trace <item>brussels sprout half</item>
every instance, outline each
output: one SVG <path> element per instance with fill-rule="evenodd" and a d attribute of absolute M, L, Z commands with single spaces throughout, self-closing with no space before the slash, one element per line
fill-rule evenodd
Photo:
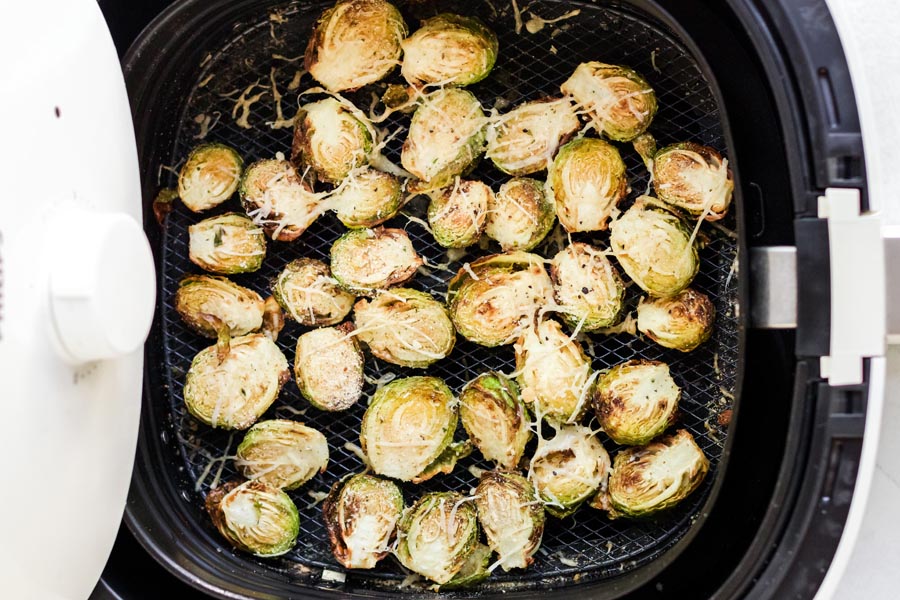
<path fill-rule="evenodd" d="M 360 443 L 375 473 L 404 481 L 421 482 L 420 475 L 441 458 L 453 438 L 458 418 L 453 394 L 443 381 L 434 377 L 411 377 L 395 380 L 376 391 L 363 417 L 360 432 Z"/>
<path fill-rule="evenodd" d="M 261 557 L 272 557 L 284 554 L 293 548 L 299 532 L 299 512 L 290 497 L 282 490 L 259 481 L 249 481 L 242 484 L 230 482 L 209 492 L 205 502 L 206 508 L 216 528 L 234 547 Z"/>
<path fill-rule="evenodd" d="M 291 160 L 299 168 L 307 165 L 313 170 L 321 181 L 334 183 L 342 181 L 354 170 L 365 165 L 373 145 L 370 123 L 364 123 L 346 107 L 334 98 L 329 97 L 319 101 L 303 105 L 297 117 L 292 146 Z"/>
<path fill-rule="evenodd" d="M 215 317 L 227 327 L 230 336 L 240 336 L 260 329 L 263 324 L 264 300 L 255 292 L 220 276 L 188 275 L 181 280 L 174 301 L 175 309 L 190 328 L 202 336 L 215 338 L 220 333 L 210 322 L 209 316 Z"/>
<path fill-rule="evenodd" d="M 504 252 L 515 250 L 528 251 L 537 246 L 552 229 L 555 219 L 555 209 L 551 200 L 546 197 L 543 183 L 532 178 L 513 178 L 502 185 L 497 193 L 489 198 L 488 213 L 485 225 L 485 232 L 487 236 L 497 241 Z"/>
<path fill-rule="evenodd" d="M 599 377 L 593 396 L 593 406 L 601 426 L 606 434 L 616 443 L 626 445 L 642 445 L 649 442 L 674 422 L 681 391 L 670 375 L 668 365 L 662 362 L 637 359 L 617 365 Z"/>
<path fill-rule="evenodd" d="M 361 229 L 349 231 L 336 241 L 331 248 L 331 273 L 343 288 L 357 294 L 372 295 L 375 291 L 388 288 L 402 283 L 412 278 L 419 266 L 423 265 L 423 260 L 418 256 L 407 233 L 402 229 L 390 229 L 380 227 L 373 229 Z"/>
<path fill-rule="evenodd" d="M 425 20 L 420 28 L 402 42 L 404 56 L 401 72 L 406 81 L 413 85 L 435 84 L 464 86 L 483 80 L 495 65 L 498 49 L 498 41 L 496 35 L 476 19 L 447 13 Z"/>
<path fill-rule="evenodd" d="M 605 230 L 610 217 L 619 202 L 625 197 L 627 189 L 625 166 L 617 149 L 610 144 L 599 139 L 579 138 L 568 143 L 562 147 L 550 166 L 547 181 L 547 196 L 553 200 L 559 221 L 568 232 Z"/>
<path fill-rule="evenodd" d="M 646 131 L 654 117 L 657 109 L 657 100 L 653 90 L 644 78 L 630 68 L 596 62 L 581 63 L 569 79 L 561 85 L 562 92 L 573 97 L 579 107 L 587 110 L 597 131 L 616 141 L 625 142 L 630 141 Z"/>
<path fill-rule="evenodd" d="M 464 387 L 460 394 L 460 418 L 469 437 L 485 458 L 495 462 L 504 469 L 511 470 L 516 468 L 525 451 L 525 447 L 531 436 L 530 417 L 520 397 L 518 387 L 515 382 L 497 372 L 489 372 L 478 376 Z"/>
<path fill-rule="evenodd" d="M 487 142 L 486 157 L 490 159 L 498 169 L 511 175 L 518 176 L 534 173 L 548 168 L 559 147 L 580 129 L 580 123 L 574 108 L 569 98 L 547 99 L 528 102 L 499 117 L 487 128 Z"/>
<path fill-rule="evenodd" d="M 561 426 L 552 439 L 540 441 L 531 462 L 528 478 L 534 485 L 539 496 L 545 503 L 545 511 L 558 518 L 564 518 L 574 513 L 581 503 L 593 496 L 600 490 L 605 490 L 610 467 L 610 457 L 590 428 L 578 425 Z"/>
<path fill-rule="evenodd" d="M 597 508 L 606 509 L 610 518 L 627 517 L 643 517 L 671 507 L 680 502 L 698 488 L 709 470 L 709 461 L 688 431 L 680 430 L 675 433 L 642 447 L 627 448 L 616 455 L 610 476 L 607 498 L 601 494 L 591 505 Z"/>
<path fill-rule="evenodd" d="M 336 483 L 322 505 L 323 516 L 334 556 L 345 568 L 370 569 L 388 554 L 390 544 L 395 535 L 396 527 L 404 508 L 404 500 L 400 489 L 391 481 L 367 474 L 361 473 Z"/>
<path fill-rule="evenodd" d="M 439 586 L 439 591 L 452 590 L 469 587 L 486 579 L 490 576 L 491 571 L 489 568 L 492 552 L 491 548 L 484 544 L 478 543 L 475 548 L 463 564 L 462 568 L 458 571 L 448 583 Z"/>
<path fill-rule="evenodd" d="M 466 90 L 456 89 L 444 89 L 426 95 L 412 117 L 407 136 L 402 148 L 401 161 L 404 168 L 433 189 L 443 187 L 450 183 L 454 177 L 463 174 L 473 166 L 484 151 L 486 120 L 482 107 L 475 96 Z"/>
<path fill-rule="evenodd" d="M 541 543 L 545 521 L 545 511 L 531 482 L 517 473 L 498 471 L 489 471 L 482 474 L 475 493 L 475 501 L 479 521 L 486 535 L 489 545 L 499 556 L 498 564 L 506 571 L 516 568 L 525 568 L 533 562 L 532 556 L 536 553 Z"/>
<path fill-rule="evenodd" d="M 685 211 L 696 217 L 702 216 L 709 221 L 721 219 L 726 213 L 731 202 L 734 185 L 732 172 L 728 167 L 728 162 L 713 148 L 694 143 L 686 142 L 667 146 L 655 154 L 653 160 L 653 185 L 659 199 Z"/>
<path fill-rule="evenodd" d="M 397 177 L 369 167 L 365 167 L 352 173 L 342 183 L 331 197 L 330 201 L 339 220 L 348 228 L 357 228 L 374 227 L 394 217 L 403 205 L 403 185 Z"/>
<path fill-rule="evenodd" d="M 637 329 L 662 346 L 686 352 L 692 351 L 710 338 L 715 318 L 715 307 L 706 295 L 689 287 L 671 298 L 642 298 L 637 307 Z"/>
<path fill-rule="evenodd" d="M 248 479 L 260 481 L 270 486 L 287 490 L 295 489 L 326 469 L 329 457 L 327 441 L 323 434 L 312 428 L 295 421 L 279 419 L 258 422 L 249 429 L 237 449 L 235 463 L 238 470 Z"/>
<path fill-rule="evenodd" d="M 550 268 L 550 275 L 553 282 L 555 299 L 562 308 L 562 316 L 570 326 L 577 327 L 580 323 L 582 330 L 590 332 L 614 325 L 622 315 L 625 290 L 624 283 L 615 268 L 600 249 L 582 242 L 574 242 L 553 257 Z"/>
<path fill-rule="evenodd" d="M 295 320 L 302 325 L 313 326 L 332 325 L 340 322 L 351 311 L 355 297 L 338 286 L 327 265 L 318 259 L 300 258 L 289 262 L 272 283 L 273 296 L 281 307 Z"/>
<path fill-rule="evenodd" d="M 552 300 L 552 283 L 543 266 L 543 259 L 539 256 L 523 252 L 510 252 L 483 257 L 462 268 L 450 281 L 448 287 L 448 298 L 451 318 L 458 332 L 470 341 L 490 347 L 512 343 L 519 337 L 523 328 L 531 322 L 539 309 Z"/>
<path fill-rule="evenodd" d="M 432 194 L 426 214 L 435 239 L 441 246 L 448 248 L 465 248 L 477 242 L 484 230 L 486 218 L 489 206 L 493 200 L 493 193 L 489 186 L 479 181 L 457 180 L 454 185 Z"/>
<path fill-rule="evenodd" d="M 402 41 L 408 33 L 407 27 L 399 11 L 391 4 L 383 0 L 338 0 L 335 6 L 325 11 L 318 20 L 310 38 L 305 55 L 305 69 L 327 89 L 333 92 L 356 89 L 382 79 L 400 62 Z"/>
<path fill-rule="evenodd" d="M 251 334 L 231 339 L 228 353 L 220 360 L 217 345 L 201 350 L 193 360 L 184 384 L 184 398 L 186 406 L 190 413 L 203 422 L 215 428 L 234 429 L 241 430 L 250 427 L 269 407 L 277 397 L 283 384 L 290 378 L 290 370 L 287 360 L 275 343 L 263 334 Z"/>
<path fill-rule="evenodd" d="M 584 413 L 589 402 L 590 387 L 594 377 L 590 360 L 583 351 L 579 343 L 564 333 L 560 324 L 552 319 L 545 319 L 524 331 L 515 345 L 517 379 L 521 392 L 521 396 L 526 405 L 532 406 L 535 414 L 551 423 L 573 423 L 578 421 Z"/>
<path fill-rule="evenodd" d="M 455 344 L 456 334 L 446 308 L 428 293 L 406 288 L 396 288 L 377 294 L 373 300 L 360 300 L 355 306 L 355 321 L 358 339 L 365 343 L 373 355 L 389 363 L 415 368 L 424 368 L 449 355 Z"/>
<path fill-rule="evenodd" d="M 186 207 L 193 212 L 200 212 L 215 207 L 230 198 L 237 188 L 243 167 L 243 161 L 237 151 L 223 144 L 217 143 L 207 143 L 195 147 L 188 156 L 179 173 L 178 182 L 178 195 Z"/>
<path fill-rule="evenodd" d="M 395 553 L 403 566 L 439 584 L 446 584 L 459 572 L 478 545 L 479 530 L 476 510 L 468 498 L 454 492 L 433 492 L 426 494 L 404 513 L 398 524 L 398 544 Z"/>
<path fill-rule="evenodd" d="M 699 270 L 699 258 L 690 230 L 674 213 L 642 197 L 618 219 L 611 224 L 610 244 L 619 263 L 627 275 L 642 289 L 652 296 L 667 297 L 676 295 L 689 285 Z"/>
<path fill-rule="evenodd" d="M 364 368 L 363 355 L 353 334 L 353 326 L 350 322 L 340 326 L 315 329 L 303 334 L 297 339 L 294 373 L 301 393 L 312 405 L 321 410 L 332 411 L 346 410 L 357 402 L 361 396 L 364 381 L 363 372 Z"/>
<path fill-rule="evenodd" d="M 195 264 L 208 271 L 219 274 L 233 274 L 257 271 L 261 266 L 266 254 L 266 242 L 263 230 L 245 216 L 237 213 L 228 213 L 208 218 L 189 227 L 189 259 Z"/>
<path fill-rule="evenodd" d="M 254 222 L 261 226 L 273 240 L 284 241 L 292 241 L 299 237 L 327 208 L 326 203 L 321 201 L 321 196 L 315 193 L 309 183 L 303 179 L 290 162 L 276 159 L 266 159 L 254 163 L 246 169 L 239 187 L 239 192 L 244 209 Z"/>

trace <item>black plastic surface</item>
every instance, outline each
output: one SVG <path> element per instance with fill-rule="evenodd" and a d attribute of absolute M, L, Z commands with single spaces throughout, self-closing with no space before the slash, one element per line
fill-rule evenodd
<path fill-rule="evenodd" d="M 862 439 L 868 390 L 866 385 L 835 388 L 822 383 L 811 387 L 813 431 L 795 508 L 789 524 L 768 565 L 747 597 L 754 600 L 789 598 L 811 598 L 818 589 L 832 560 L 847 518 L 855 486 L 862 446 Z"/>
<path fill-rule="evenodd" d="M 826 220 L 815 218 L 800 218 L 795 221 L 797 256 L 797 271 L 803 278 L 798 282 L 797 313 L 797 355 L 814 357 L 828 355 L 830 351 L 830 325 L 831 314 L 830 291 L 831 279 L 830 270 L 828 226 Z"/>

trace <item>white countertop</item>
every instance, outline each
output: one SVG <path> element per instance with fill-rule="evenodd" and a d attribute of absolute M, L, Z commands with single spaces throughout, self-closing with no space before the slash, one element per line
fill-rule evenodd
<path fill-rule="evenodd" d="M 827 0 L 841 36 L 853 79 L 864 139 L 871 206 L 882 213 L 885 224 L 900 225 L 900 67 L 900 4 L 895 0 Z M 826 582 L 820 595 L 838 600 L 874 600 L 900 597 L 897 588 L 900 578 L 900 522 L 897 514 L 900 507 L 900 346 L 893 346 L 887 352 L 884 403 L 880 411 L 869 409 L 869 415 L 881 416 L 879 435 L 867 428 L 867 440 L 878 443 L 874 466 L 868 465 L 871 488 L 863 504 L 859 504 L 855 495 L 852 511 L 864 508 L 860 518 L 847 528 L 857 532 L 856 543 L 842 552 L 836 563 L 847 561 L 841 578 Z M 900 277 L 900 265 L 887 264 L 888 276 Z"/>

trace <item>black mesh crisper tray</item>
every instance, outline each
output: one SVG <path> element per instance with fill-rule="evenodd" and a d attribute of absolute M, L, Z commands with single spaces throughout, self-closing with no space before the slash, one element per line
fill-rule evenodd
<path fill-rule="evenodd" d="M 708 240 L 694 286 L 710 296 L 718 310 L 713 338 L 691 354 L 668 350 L 633 335 L 592 336 L 586 346 L 598 370 L 637 357 L 666 361 L 683 392 L 678 427 L 688 428 L 711 461 L 711 473 L 699 490 L 676 508 L 650 520 L 609 520 L 605 514 L 585 506 L 565 520 L 548 519 L 542 547 L 528 571 L 496 572 L 480 589 L 525 589 L 540 585 L 602 579 L 630 571 L 660 556 L 689 530 L 710 491 L 723 450 L 727 430 L 718 417 L 732 405 L 738 358 L 736 239 L 706 224 L 701 230 Z M 661 145 L 690 139 L 726 151 L 720 116 L 709 85 L 686 49 L 667 30 L 623 8 L 544 0 L 530 2 L 522 20 L 538 15 L 548 20 L 579 7 L 580 14 L 531 33 L 514 31 L 514 15 L 505 1 L 446 4 L 432 2 L 414 3 L 404 9 L 412 30 L 418 21 L 414 13 L 427 4 L 479 16 L 497 32 L 500 44 L 498 63 L 487 80 L 470 87 L 486 108 L 506 109 L 521 102 L 559 94 L 559 86 L 581 61 L 598 60 L 631 66 L 646 77 L 658 94 L 659 110 L 651 129 Z M 327 3 L 291 4 L 245 16 L 207 55 L 180 113 L 158 117 L 179 120 L 174 143 L 149 176 L 158 177 L 161 188 L 176 186 L 175 170 L 198 139 L 204 121 L 211 125 L 204 139 L 237 147 L 247 162 L 289 152 L 292 129 L 273 129 L 266 124 L 277 119 L 271 85 L 274 76 L 285 117 L 294 116 L 298 92 L 316 85 L 308 75 L 301 75 L 299 87 L 288 88 L 302 66 L 302 54 L 311 24 Z M 165 223 L 160 249 L 160 313 L 155 337 L 162 342 L 163 363 L 149 366 L 164 385 L 151 391 L 152 409 L 165 429 L 157 433 L 178 453 L 168 458 L 185 466 L 180 495 L 191 505 L 192 514 L 220 543 L 222 552 L 232 552 L 225 541 L 218 538 L 203 509 L 203 499 L 214 477 L 224 481 L 236 476 L 231 460 L 210 462 L 212 458 L 232 455 L 243 434 L 213 430 L 193 419 L 183 407 L 182 386 L 193 356 L 212 342 L 187 330 L 172 306 L 180 278 L 201 271 L 188 261 L 187 226 L 201 219 L 178 204 Z M 307 492 L 326 492 L 339 477 L 364 469 L 360 460 L 343 445 L 358 442 L 359 425 L 367 399 L 344 413 L 325 413 L 310 407 L 291 380 L 264 418 L 294 418 L 325 432 L 331 453 L 327 471 L 291 494 L 300 510 L 301 530 L 296 548 L 281 559 L 255 559 L 258 569 L 310 574 L 325 569 L 345 571 L 331 556 L 320 509 Z M 233 279 L 267 296 L 271 279 L 292 259 L 308 256 L 327 260 L 330 245 L 345 230 L 331 213 L 321 218 L 294 243 L 271 243 L 261 271 Z M 456 393 L 468 381 L 488 369 L 513 370 L 513 348 L 485 349 L 460 338 L 451 356 L 426 371 L 443 378 Z M 466 493 L 478 483 L 467 466 L 489 467 L 476 452 L 451 473 L 420 485 L 402 484 L 408 505 L 426 491 L 452 489 Z M 348 586 L 373 588 L 393 587 L 407 575 L 391 557 L 372 570 L 348 573 Z M 446 253 L 422 227 L 399 215 L 387 225 L 407 229 L 418 252 L 432 264 L 447 263 Z M 647 188 L 648 173 L 631 147 L 620 144 L 631 188 L 628 203 Z M 418 274 L 410 286 L 437 293 L 445 291 L 451 273 L 435 269 L 431 275 Z M 366 375 L 373 380 L 387 373 L 408 376 L 422 371 L 396 367 L 366 356 Z M 242 93 L 249 97 L 263 93 L 248 115 L 249 129 L 238 126 L 231 110 Z M 292 363 L 297 338 L 306 329 L 289 320 L 277 343 Z M 496 190 L 507 178 L 484 160 L 470 177 L 482 179 Z M 499 251 L 493 246 L 478 249 L 449 266 L 454 271 L 477 256 Z M 387 155 L 398 165 L 403 133 L 388 145 Z M 366 110 L 370 103 L 372 88 L 348 95 Z M 609 235 L 596 233 L 575 236 L 606 247 Z M 383 125 L 392 131 L 408 122 L 408 116 L 396 115 Z M 422 217 L 424 206 L 420 199 L 407 206 L 406 212 Z M 241 210 L 235 198 L 213 212 Z M 605 446 L 612 456 L 620 449 L 601 434 Z M 628 302 L 637 302 L 637 286 L 630 286 Z M 550 256 L 557 249 L 546 244 L 537 251 Z M 730 214 L 723 226 L 734 231 L 734 217 Z M 368 383 L 364 394 L 371 395 L 375 386 Z M 396 71 L 388 81 L 400 81 Z"/>

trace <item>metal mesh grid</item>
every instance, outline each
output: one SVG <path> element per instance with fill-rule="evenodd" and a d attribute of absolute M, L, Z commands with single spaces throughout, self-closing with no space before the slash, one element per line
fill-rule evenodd
<path fill-rule="evenodd" d="M 647 563 L 686 534 L 711 488 L 723 448 L 727 427 L 718 425 L 718 416 L 732 405 L 738 356 L 737 279 L 733 272 L 737 248 L 735 239 L 705 225 L 701 230 L 708 239 L 694 287 L 708 294 L 717 307 L 716 328 L 711 340 L 692 353 L 683 354 L 627 334 L 588 337 L 584 344 L 598 369 L 638 357 L 666 361 L 683 392 L 678 427 L 688 428 L 711 461 L 711 473 L 699 490 L 679 506 L 651 520 L 610 520 L 601 512 L 585 507 L 565 520 L 549 518 L 541 550 L 528 571 L 506 574 L 498 569 L 482 589 L 528 587 L 539 580 L 559 576 L 572 580 L 613 576 Z M 525 21 L 535 14 L 550 20 L 578 7 L 582 13 L 532 33 L 515 34 L 512 10 L 497 10 L 488 2 L 456 2 L 453 11 L 480 16 L 498 35 L 501 47 L 497 64 L 489 79 L 470 88 L 487 108 L 505 109 L 523 101 L 559 94 L 558 87 L 581 61 L 597 60 L 628 65 L 644 75 L 657 92 L 660 107 L 651 130 L 661 145 L 690 139 L 726 151 L 718 110 L 708 85 L 689 53 L 668 33 L 644 17 L 607 6 L 540 0 L 531 3 Z M 206 127 L 205 141 L 219 141 L 238 148 L 247 163 L 290 151 L 291 128 L 271 129 L 267 123 L 277 120 L 271 80 L 283 96 L 283 116 L 292 117 L 298 91 L 317 85 L 304 73 L 297 88 L 288 89 L 302 67 L 301 55 L 313 20 L 328 3 L 290 3 L 235 24 L 231 38 L 211 51 L 200 66 L 196 84 L 179 117 L 181 125 L 167 165 L 176 169 Z M 194 420 L 183 407 L 182 386 L 192 358 L 211 342 L 186 329 L 172 305 L 179 281 L 185 274 L 200 271 L 188 261 L 187 226 L 201 219 L 178 204 L 166 221 L 161 244 L 161 336 L 164 364 L 155 365 L 166 385 L 154 395 L 155 409 L 168 425 L 160 434 L 179 450 L 172 460 L 183 462 L 187 475 L 181 483 L 183 498 L 196 509 L 196 517 L 212 530 L 202 506 L 211 481 L 236 477 L 231 460 L 211 460 L 232 454 L 244 434 L 213 430 Z M 300 566 L 344 571 L 330 553 L 319 507 L 307 493 L 327 491 L 335 480 L 364 467 L 344 443 L 358 444 L 359 422 L 375 386 L 368 383 L 363 401 L 344 413 L 325 413 L 310 407 L 290 381 L 264 418 L 294 418 L 320 429 L 328 437 L 331 455 L 327 472 L 291 494 L 300 510 L 301 530 L 296 549 L 280 559 L 259 561 L 261 567 L 291 572 Z M 232 279 L 267 296 L 271 279 L 291 260 L 304 256 L 326 259 L 332 243 L 345 229 L 331 214 L 322 217 L 294 243 L 271 243 L 262 270 Z M 427 371 L 443 378 L 455 392 L 475 376 L 489 369 L 513 370 L 512 348 L 486 349 L 460 338 L 451 356 Z M 452 473 L 419 485 L 401 485 L 408 505 L 428 490 L 451 489 L 466 492 L 478 482 L 466 467 L 490 468 L 475 452 Z M 432 264 L 447 263 L 446 253 L 422 227 L 400 216 L 387 225 L 407 228 L 418 252 Z M 386 558 L 376 569 L 351 575 L 365 586 L 394 585 L 406 575 L 395 561 Z M 636 152 L 620 144 L 631 187 L 628 204 L 647 187 L 647 173 Z M 435 270 L 417 275 L 410 287 L 440 293 L 453 273 Z M 237 126 L 232 110 L 242 91 L 248 97 L 264 92 L 249 114 L 249 129 Z M 406 376 L 422 372 L 396 367 L 366 356 L 366 375 L 373 380 L 387 373 Z M 277 343 L 292 362 L 297 337 L 308 329 L 289 320 Z M 507 178 L 485 161 L 469 176 L 486 181 L 496 190 Z M 471 249 L 469 255 L 449 265 L 454 273 L 464 262 L 498 250 L 495 246 Z M 160 185 L 175 187 L 175 171 L 159 166 Z M 369 107 L 371 88 L 349 95 L 360 107 Z M 383 125 L 392 132 L 408 123 L 409 116 L 396 115 Z M 594 233 L 575 237 L 606 247 L 609 235 Z M 398 164 L 402 133 L 387 148 L 387 156 Z M 423 217 L 425 203 L 419 200 L 407 205 L 405 212 Z M 416 3 L 404 8 L 412 30 L 417 22 Z M 620 448 L 601 434 L 605 446 L 613 457 Z M 241 210 L 235 199 L 215 211 Z M 556 250 L 549 241 L 538 251 L 551 257 Z M 634 306 L 640 292 L 632 285 L 627 300 Z M 734 230 L 733 215 L 723 225 Z M 397 72 L 388 81 L 400 81 Z"/>

